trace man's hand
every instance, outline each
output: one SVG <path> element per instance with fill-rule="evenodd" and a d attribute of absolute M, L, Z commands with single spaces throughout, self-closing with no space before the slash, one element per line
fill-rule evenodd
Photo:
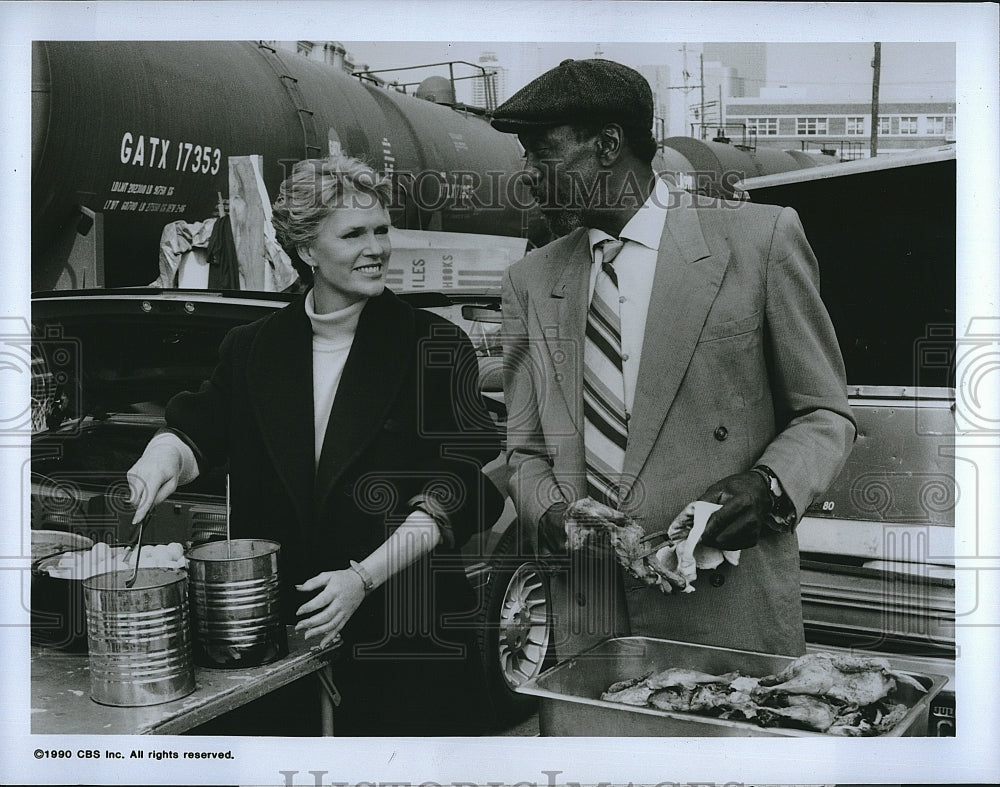
<path fill-rule="evenodd" d="M 722 508 L 711 514 L 700 542 L 723 550 L 740 550 L 756 546 L 762 528 L 766 528 L 766 519 L 770 514 L 772 502 L 770 490 L 766 482 L 760 474 L 748 471 L 727 477 L 712 485 L 700 496 L 700 500 L 721 504 Z"/>
<path fill-rule="evenodd" d="M 561 502 L 553 505 L 544 513 L 538 525 L 538 546 L 541 554 L 552 554 L 556 555 L 565 554 L 567 550 L 567 536 L 565 526 L 565 515 L 569 505 Z"/>

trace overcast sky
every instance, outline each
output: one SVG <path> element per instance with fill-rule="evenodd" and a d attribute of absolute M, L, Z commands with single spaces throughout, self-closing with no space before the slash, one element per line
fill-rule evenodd
<path fill-rule="evenodd" d="M 677 85 L 682 84 L 683 43 L 595 42 L 566 43 L 468 42 L 401 42 L 341 41 L 358 63 L 366 64 L 373 70 L 452 60 L 463 60 L 475 63 L 484 50 L 495 51 L 501 64 L 508 69 L 508 95 L 536 76 L 567 58 L 590 58 L 601 52 L 603 57 L 619 61 L 636 68 L 647 65 L 669 65 Z M 807 89 L 827 96 L 834 94 L 860 99 L 871 96 L 873 43 L 859 43 L 771 43 L 767 50 L 767 86 Z M 885 43 L 882 47 L 881 93 L 883 100 L 955 100 L 955 45 L 951 43 Z M 688 43 L 687 69 L 697 78 L 700 43 Z M 404 73 L 399 77 L 408 81 L 414 77 Z"/>

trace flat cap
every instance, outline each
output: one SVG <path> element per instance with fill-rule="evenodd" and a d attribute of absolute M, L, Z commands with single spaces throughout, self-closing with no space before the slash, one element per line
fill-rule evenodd
<path fill-rule="evenodd" d="M 650 130 L 653 119 L 653 100 L 649 82 L 637 71 L 620 63 L 603 59 L 573 60 L 569 59 L 533 80 L 498 107 L 491 120 L 492 126 L 501 132 L 514 133 L 550 126 L 592 121 L 615 121 L 627 126 Z"/>

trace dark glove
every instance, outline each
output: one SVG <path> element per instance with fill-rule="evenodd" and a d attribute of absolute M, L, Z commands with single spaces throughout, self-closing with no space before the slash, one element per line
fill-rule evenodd
<path fill-rule="evenodd" d="M 721 508 L 710 516 L 700 542 L 723 550 L 740 550 L 755 546 L 771 512 L 772 498 L 768 484 L 760 474 L 750 471 L 728 476 L 712 485 L 700 496 L 700 500 L 721 504 Z"/>
<path fill-rule="evenodd" d="M 546 510 L 538 524 L 538 541 L 540 554 L 565 554 L 567 550 L 567 539 L 565 527 L 565 515 L 568 508 L 568 503 L 556 503 Z"/>

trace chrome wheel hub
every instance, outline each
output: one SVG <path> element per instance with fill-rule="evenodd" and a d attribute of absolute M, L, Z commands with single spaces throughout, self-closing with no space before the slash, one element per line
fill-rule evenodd
<path fill-rule="evenodd" d="M 538 568 L 530 563 L 519 567 L 509 580 L 500 610 L 499 653 L 501 673 L 509 686 L 514 688 L 537 675 L 541 670 L 548 644 L 549 632 L 547 623 L 548 605 L 544 580 Z"/>

